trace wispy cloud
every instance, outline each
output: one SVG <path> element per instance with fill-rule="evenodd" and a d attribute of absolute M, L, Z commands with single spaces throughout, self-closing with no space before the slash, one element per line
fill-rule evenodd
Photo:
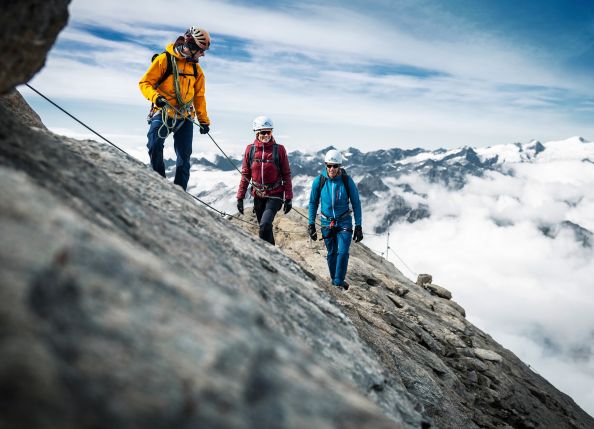
<path fill-rule="evenodd" d="M 330 144 L 340 147 L 357 146 L 363 137 L 368 148 L 391 147 L 485 145 L 534 138 L 560 138 L 575 134 L 594 135 L 594 127 L 588 119 L 594 97 L 592 87 L 560 75 L 537 55 L 471 25 L 464 17 L 446 13 L 430 1 L 417 8 L 409 2 L 395 13 L 381 7 L 334 4 L 319 6 L 306 2 L 273 4 L 201 1 L 192 3 L 193 8 L 200 11 L 200 22 L 191 22 L 206 27 L 213 33 L 213 48 L 202 61 L 207 77 L 207 100 L 214 127 L 230 142 L 244 140 L 249 127 L 236 122 L 240 117 L 247 125 L 253 116 L 264 112 L 276 118 L 286 134 L 289 149 L 324 147 Z M 101 3 L 81 0 L 71 4 L 71 23 L 62 34 L 46 66 L 33 82 L 54 97 L 84 101 L 91 107 L 101 103 L 130 105 L 130 119 L 141 117 L 146 104 L 137 88 L 138 79 L 145 71 L 152 53 L 160 51 L 189 25 L 187 4 L 150 1 L 117 2 L 110 0 Z M 114 132 L 127 133 L 122 127 Z"/>

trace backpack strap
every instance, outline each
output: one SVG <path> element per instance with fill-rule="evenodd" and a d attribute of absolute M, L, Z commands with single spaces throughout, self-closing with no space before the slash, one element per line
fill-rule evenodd
<path fill-rule="evenodd" d="M 251 146 L 250 151 L 248 157 L 248 167 L 251 171 L 252 162 L 255 154 L 255 151 L 256 147 L 254 143 Z"/>
<path fill-rule="evenodd" d="M 166 70 L 159 80 L 158 81 L 156 87 L 159 87 L 172 73 L 172 60 L 171 55 L 169 52 L 165 51 L 166 56 L 167 60 L 167 65 Z M 155 59 L 159 54 L 155 54 L 154 56 L 153 54 L 152 60 L 154 61 Z"/>
<path fill-rule="evenodd" d="M 278 144 L 274 142 L 272 150 L 273 160 L 275 164 L 280 176 L 281 171 L 281 167 L 280 162 L 278 151 Z"/>
<path fill-rule="evenodd" d="M 350 190 L 349 186 L 348 175 L 345 169 L 341 167 L 341 176 L 343 184 L 344 185 L 348 200 L 346 201 L 350 201 Z M 320 204 L 319 203 L 321 196 L 321 192 L 327 180 L 326 176 L 320 174 L 319 177 L 318 193 L 317 194 L 316 204 Z M 346 209 L 348 210 L 333 221 L 338 220 L 350 213 L 350 209 Z M 332 218 L 321 213 L 322 216 L 330 219 Z"/>
<path fill-rule="evenodd" d="M 321 195 L 321 191 L 326 181 L 326 177 L 324 175 L 320 174 L 319 177 L 319 183 L 317 196 L 316 203 L 319 204 L 320 199 Z"/>
<path fill-rule="evenodd" d="M 277 168 L 279 172 L 280 174 L 282 170 L 281 168 L 280 161 L 280 160 L 278 152 L 278 144 L 274 142 L 272 149 L 272 153 L 273 161 Z M 248 168 L 251 170 L 252 163 L 255 155 L 256 148 L 255 144 L 252 144 L 248 157 Z M 271 161 L 265 160 L 262 162 L 269 162 Z"/>
<path fill-rule="evenodd" d="M 350 200 L 350 190 L 349 185 L 348 176 L 345 169 L 344 168 L 340 168 L 341 172 L 342 179 L 345 189 L 347 196 L 349 202 Z"/>
<path fill-rule="evenodd" d="M 341 175 L 344 187 L 347 195 L 348 201 L 350 201 L 350 190 L 348 178 L 348 174 L 347 174 L 345 169 L 341 167 Z M 326 177 L 324 175 L 320 175 L 319 177 L 318 196 L 318 204 L 321 193 L 321 191 L 326 181 Z"/>
<path fill-rule="evenodd" d="M 173 66 L 172 65 L 172 55 L 167 51 L 162 52 L 165 53 L 167 58 L 167 65 L 166 69 L 164 73 L 158 81 L 156 87 L 159 87 L 172 73 Z M 196 63 L 192 62 L 193 74 L 194 78 L 198 78 L 198 73 Z M 160 54 L 155 54 L 151 57 L 153 62 Z M 189 74 L 180 73 L 180 75 L 186 76 Z"/>
<path fill-rule="evenodd" d="M 194 76 L 194 78 L 197 78 L 198 74 L 197 70 L 196 63 L 192 62 L 193 72 L 192 74 L 184 73 L 179 73 L 179 76 Z"/>

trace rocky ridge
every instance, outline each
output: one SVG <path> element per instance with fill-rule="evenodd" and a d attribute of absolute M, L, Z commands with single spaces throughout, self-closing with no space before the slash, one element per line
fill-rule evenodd
<path fill-rule="evenodd" d="M 438 427 L 509 427 L 520 428 L 553 427 L 578 427 L 582 424 L 576 416 L 552 417 L 566 408 L 566 395 L 552 394 L 552 386 L 509 351 L 465 319 L 465 310 L 452 299 L 452 295 L 447 289 L 432 283 L 431 276 L 420 275 L 417 283 L 411 282 L 392 265 L 361 244 L 352 244 L 347 279 L 351 286 L 347 293 L 330 286 L 325 257 L 325 248 L 321 242 L 312 242 L 308 239 L 304 225 L 305 210 L 297 209 L 286 216 L 279 216 L 275 221 L 275 240 L 279 247 L 302 266 L 322 287 L 329 289 L 338 304 L 356 327 L 359 335 L 380 357 L 390 376 L 384 381 L 386 385 L 401 384 L 421 402 Z M 253 214 L 248 214 L 251 224 L 236 222 L 257 236 L 257 229 Z M 375 386 L 380 392 L 384 386 Z"/>
<path fill-rule="evenodd" d="M 272 247 L 200 205 L 188 195 L 141 164 L 105 144 L 58 137 L 38 128 L 29 128 L 1 107 L 0 116 L 5 135 L 0 138 L 0 233 L 4 238 L 0 251 L 0 268 L 4 280 L 0 310 L 4 332 L 1 343 L 0 380 L 7 393 L 1 423 L 7 426 L 50 427 L 132 427 L 139 421 L 143 427 L 489 427 L 588 427 L 594 421 L 573 402 L 465 319 L 464 312 L 439 285 L 416 285 L 363 245 L 353 246 L 348 279 L 352 288 L 345 294 L 332 288 L 326 278 L 322 243 L 308 244 L 299 210 L 278 218 L 276 231 L 279 248 Z"/>

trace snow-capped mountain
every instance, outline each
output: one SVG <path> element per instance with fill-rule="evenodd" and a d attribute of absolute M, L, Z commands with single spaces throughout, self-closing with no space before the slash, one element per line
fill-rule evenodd
<path fill-rule="evenodd" d="M 573 162 L 590 166 L 594 163 L 594 144 L 580 137 L 574 137 L 566 140 L 543 143 L 536 141 L 498 145 L 484 148 L 467 147 L 445 150 L 402 149 L 396 148 L 365 153 L 355 148 L 350 148 L 343 152 L 346 170 L 356 181 L 363 203 L 367 226 L 376 233 L 383 234 L 393 223 L 404 222 L 413 223 L 431 216 L 431 195 L 427 192 L 432 184 L 450 191 L 460 191 L 472 180 L 479 178 L 492 181 L 504 177 L 512 178 L 520 173 L 524 165 L 548 165 L 554 173 L 554 166 Z M 234 211 L 236 187 L 239 181 L 239 174 L 225 157 L 216 155 L 212 160 L 192 158 L 192 175 L 189 191 L 211 203 L 218 204 L 222 210 Z M 312 179 L 323 169 L 323 156 L 331 146 L 314 153 L 293 152 L 289 154 L 294 182 L 295 205 L 307 206 Z M 544 218 L 539 228 L 545 236 L 554 237 L 564 228 L 575 232 L 576 238 L 586 246 L 592 246 L 592 227 L 582 225 L 574 220 L 560 219 L 555 223 L 549 223 Z M 494 216 L 493 221 L 503 226 L 510 221 L 503 216 Z M 168 161 L 169 173 L 173 175 L 174 161 Z M 236 165 L 241 166 L 241 159 L 233 159 Z M 568 205 L 580 203 L 576 201 Z"/>

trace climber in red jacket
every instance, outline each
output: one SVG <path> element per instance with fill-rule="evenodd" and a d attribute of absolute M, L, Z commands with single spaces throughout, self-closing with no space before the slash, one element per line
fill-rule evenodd
<path fill-rule="evenodd" d="M 276 143 L 272 135 L 273 123 L 271 119 L 265 116 L 257 116 L 253 122 L 253 129 L 256 134 L 255 141 L 246 147 L 242 165 L 242 175 L 236 197 L 238 210 L 242 215 L 244 211 L 243 200 L 247 191 L 248 185 L 252 185 L 251 193 L 254 198 L 254 209 L 259 225 L 259 237 L 270 243 L 275 244 L 272 227 L 273 219 L 284 203 L 284 214 L 288 213 L 292 207 L 292 198 L 293 198 L 290 167 L 286 150 L 282 145 Z"/>

